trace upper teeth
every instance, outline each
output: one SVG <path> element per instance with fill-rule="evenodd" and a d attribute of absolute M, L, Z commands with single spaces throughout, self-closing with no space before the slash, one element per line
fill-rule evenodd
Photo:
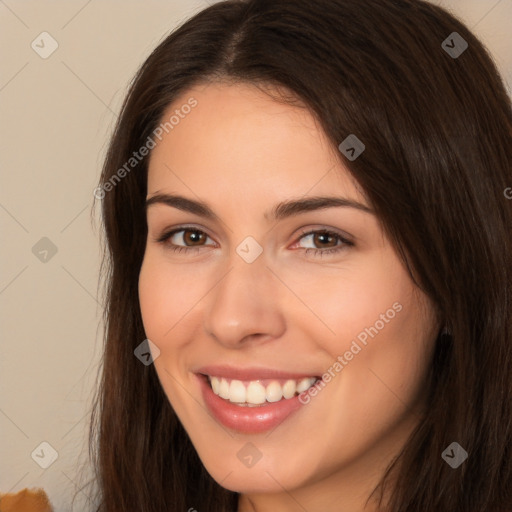
<path fill-rule="evenodd" d="M 254 405 L 258 405 L 266 402 L 277 402 L 283 398 L 288 399 L 310 388 L 317 380 L 315 377 L 308 377 L 298 380 L 289 380 L 285 381 L 283 386 L 278 380 L 272 380 L 265 387 L 259 380 L 246 382 L 238 380 L 229 380 L 221 377 L 209 376 L 210 383 L 214 393 L 222 398 L 226 399 L 233 403 L 245 403 Z"/>

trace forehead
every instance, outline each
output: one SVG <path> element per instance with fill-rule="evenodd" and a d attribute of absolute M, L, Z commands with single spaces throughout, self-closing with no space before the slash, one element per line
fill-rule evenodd
<path fill-rule="evenodd" d="M 186 91 L 165 110 L 161 123 L 168 123 L 152 152 L 149 163 L 148 192 L 169 190 L 184 192 L 188 189 L 197 195 L 210 194 L 230 196 L 236 191 L 254 199 L 268 197 L 277 193 L 293 196 L 336 192 L 364 201 L 364 193 L 341 161 L 315 118 L 307 108 L 279 102 L 251 84 L 226 84 L 214 83 L 200 85 Z"/>

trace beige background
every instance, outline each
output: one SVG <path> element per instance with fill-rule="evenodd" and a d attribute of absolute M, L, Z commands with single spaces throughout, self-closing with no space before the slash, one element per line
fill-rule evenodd
<path fill-rule="evenodd" d="M 0 223 L 3 243 L 0 270 L 1 351 L 0 362 L 0 492 L 15 492 L 26 487 L 45 487 L 57 512 L 69 511 L 72 495 L 87 478 L 87 453 L 85 444 L 88 415 L 102 345 L 100 324 L 101 306 L 98 301 L 99 223 L 91 218 L 93 196 L 105 149 L 129 81 L 145 57 L 171 29 L 214 0 L 118 1 L 109 0 L 37 1 L 0 0 L 1 68 L 0 74 L 1 154 Z M 511 92 L 512 76 L 512 0 L 446 0 L 440 3 L 460 16 L 491 49 Z M 59 43 L 56 51 L 44 60 L 30 45 L 45 30 Z M 80 491 L 75 510 L 87 510 L 88 488 Z M 51 462 L 52 447 L 59 457 L 45 470 L 36 463 Z M 38 242 L 46 236 L 58 251 L 45 253 L 48 241 Z M 47 38 L 44 49 L 51 48 Z"/>

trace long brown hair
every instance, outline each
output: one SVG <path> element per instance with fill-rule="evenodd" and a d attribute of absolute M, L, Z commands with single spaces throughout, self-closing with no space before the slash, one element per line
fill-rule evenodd
<path fill-rule="evenodd" d="M 206 8 L 170 34 L 145 61 L 131 85 L 111 141 L 99 184 L 106 248 L 102 267 L 105 285 L 105 344 L 101 378 L 91 419 L 90 442 L 98 489 L 98 512 L 154 512 L 190 510 L 217 512 L 236 512 L 238 495 L 221 487 L 207 473 L 163 391 L 152 365 L 144 366 L 134 355 L 134 350 L 145 338 L 138 298 L 138 277 L 144 254 L 147 231 L 144 203 L 147 191 L 147 156 L 131 168 L 125 166 L 135 151 L 145 145 L 161 121 L 165 109 L 191 86 L 210 81 L 237 81 L 277 87 L 280 101 L 300 102 L 314 114 L 335 149 L 351 133 L 365 143 L 365 151 L 352 162 L 339 153 L 340 158 L 365 191 L 392 242 L 419 287 L 431 298 L 449 331 L 438 336 L 428 381 L 428 413 L 420 422 L 375 492 L 390 491 L 385 510 L 392 512 L 428 511 L 445 512 L 508 512 L 512 510 L 512 241 L 512 203 L 503 192 L 512 185 L 512 105 L 491 57 L 467 27 L 444 10 L 422 0 L 226 0 Z M 455 440 L 469 453 L 467 461 L 453 470 L 440 455 Z"/>

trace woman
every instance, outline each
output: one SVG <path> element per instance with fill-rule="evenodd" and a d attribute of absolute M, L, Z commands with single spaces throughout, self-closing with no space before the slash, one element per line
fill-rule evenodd
<path fill-rule="evenodd" d="M 96 196 L 101 199 L 107 246 L 106 340 L 102 379 L 91 429 L 99 487 L 99 511 L 369 511 L 504 512 L 512 510 L 511 247 L 512 204 L 503 193 L 512 183 L 512 113 L 510 101 L 490 56 L 467 28 L 442 9 L 419 0 L 230 0 L 212 5 L 182 25 L 157 47 L 135 76 L 112 139 Z"/>

